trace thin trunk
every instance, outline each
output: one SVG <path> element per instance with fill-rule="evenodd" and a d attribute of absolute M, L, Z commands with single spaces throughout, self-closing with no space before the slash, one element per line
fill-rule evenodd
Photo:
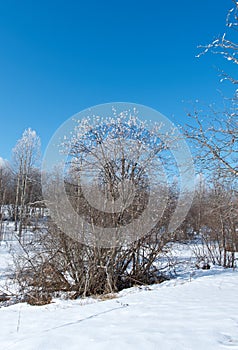
<path fill-rule="evenodd" d="M 15 227 L 15 231 L 17 231 L 17 227 L 18 215 L 19 197 L 20 191 L 20 178 L 21 168 L 20 166 L 20 170 L 17 176 L 17 184 L 16 193 L 15 202 L 14 215 Z"/>
<path fill-rule="evenodd" d="M 19 237 L 21 240 L 23 227 L 23 222 L 25 211 L 26 194 L 27 186 L 27 173 L 26 173 L 24 174 L 23 175 L 23 180 L 21 192 L 20 210 L 19 221 Z"/>

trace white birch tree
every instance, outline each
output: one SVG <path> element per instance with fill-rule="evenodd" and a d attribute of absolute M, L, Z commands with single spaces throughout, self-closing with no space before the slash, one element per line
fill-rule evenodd
<path fill-rule="evenodd" d="M 15 231 L 19 230 L 18 231 L 20 240 L 22 236 L 23 221 L 26 214 L 26 200 L 27 194 L 28 184 L 31 179 L 32 169 L 36 166 L 39 159 L 40 153 L 40 139 L 36 132 L 30 128 L 28 128 L 23 132 L 22 137 L 18 140 L 14 149 L 13 150 L 13 154 L 14 166 L 16 174 L 16 182 L 15 209 L 14 215 L 15 225 Z"/>

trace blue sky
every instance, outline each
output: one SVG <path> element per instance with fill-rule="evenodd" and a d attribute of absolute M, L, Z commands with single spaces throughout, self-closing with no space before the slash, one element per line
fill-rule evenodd
<path fill-rule="evenodd" d="M 236 67 L 225 63 L 220 57 L 209 54 L 199 59 L 195 57 L 198 53 L 197 45 L 208 43 L 225 30 L 225 19 L 227 11 L 232 5 L 232 1 L 202 0 L 161 1 L 157 0 L 139 1 L 132 0 L 112 1 L 32 1 L 0 1 L 0 156 L 10 159 L 12 149 L 24 130 L 29 127 L 35 129 L 41 138 L 43 151 L 55 130 L 68 118 L 85 108 L 103 103 L 117 101 L 127 101 L 146 105 L 156 109 L 180 125 L 187 121 L 186 112 L 190 107 L 189 102 L 198 99 L 207 104 L 220 99 L 217 89 L 230 93 L 232 87 L 227 83 L 220 85 L 216 67 L 224 68 L 234 74 Z"/>

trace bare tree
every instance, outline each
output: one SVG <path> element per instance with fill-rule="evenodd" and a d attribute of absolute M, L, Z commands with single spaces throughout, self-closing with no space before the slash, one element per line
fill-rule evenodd
<path fill-rule="evenodd" d="M 192 120 L 190 124 L 186 126 L 184 131 L 187 138 L 193 142 L 193 148 L 196 158 L 196 162 L 200 172 L 203 174 L 207 187 L 204 191 L 198 191 L 193 205 L 190 214 L 194 221 L 193 224 L 195 230 L 200 234 L 203 244 L 200 256 L 208 258 L 212 262 L 227 267 L 234 267 L 235 263 L 235 253 L 238 249 L 237 242 L 238 229 L 237 212 L 237 206 L 238 200 L 237 196 L 238 170 L 238 120 L 237 107 L 238 95 L 236 90 L 233 98 L 224 98 L 222 111 L 216 111 L 212 105 L 207 108 L 196 107 L 193 113 L 188 113 Z M 198 58 L 209 52 L 223 57 L 227 60 L 236 65 L 238 64 L 238 44 L 232 38 L 237 35 L 238 23 L 238 5 L 237 1 L 233 0 L 233 7 L 228 13 L 226 20 L 227 32 L 214 40 L 210 44 L 199 47 L 203 49 Z M 238 82 L 236 78 L 232 77 L 222 70 L 221 73 L 221 81 L 226 80 L 230 81 L 235 86 Z"/>
<path fill-rule="evenodd" d="M 198 259 L 198 262 L 203 262 L 211 263 L 225 267 L 235 267 L 236 262 L 235 253 L 238 249 L 238 241 L 237 232 L 238 222 L 237 218 L 238 204 L 238 198 L 234 188 L 235 187 L 233 181 L 225 180 L 217 174 L 215 174 L 212 183 L 207 184 L 205 189 L 198 188 L 190 214 L 190 224 L 196 235 L 199 240 L 194 246 L 194 252 Z"/>
<path fill-rule="evenodd" d="M 13 208 L 12 203 L 14 203 L 14 178 L 12 170 L 10 165 L 7 160 L 2 160 L 2 158 L 0 158 L 0 232 L 2 232 L 4 228 L 4 226 L 3 222 L 9 221 L 13 219 Z"/>
<path fill-rule="evenodd" d="M 2 227 L 4 215 L 4 206 L 6 202 L 6 193 L 7 189 L 6 178 L 6 168 L 3 160 L 0 157 L 0 242 L 2 239 L 2 235 L 3 227 Z"/>
<path fill-rule="evenodd" d="M 16 145 L 13 151 L 13 156 L 14 166 L 16 177 L 16 185 L 15 208 L 14 218 L 15 222 L 15 231 L 18 228 L 19 237 L 21 238 L 23 225 L 23 220 L 26 214 L 26 209 L 27 193 L 32 176 L 33 169 L 39 159 L 40 151 L 40 138 L 33 129 L 27 128 L 23 133 L 22 137 L 18 140 Z M 19 228 L 17 226 L 19 220 Z"/>
<path fill-rule="evenodd" d="M 238 174 L 238 167 L 237 163 L 238 153 L 238 126 L 237 103 L 237 90 L 235 94 L 231 99 L 225 99 L 224 108 L 221 112 L 215 110 L 210 106 L 208 110 L 195 109 L 195 112 L 189 114 L 193 119 L 192 124 L 187 126 L 185 133 L 188 138 L 193 140 L 201 153 L 199 159 L 203 161 L 203 163 L 208 162 L 213 166 L 213 170 L 219 163 L 219 168 L 237 178 Z M 238 64 L 238 44 L 227 38 L 230 30 L 233 30 L 235 34 L 237 34 L 238 26 L 238 5 L 237 1 L 233 0 L 234 7 L 227 13 L 226 25 L 228 29 L 226 33 L 212 41 L 212 43 L 204 46 L 199 46 L 204 50 L 197 56 L 199 57 L 208 52 L 221 55 L 227 60 L 236 65 Z M 222 80 L 226 79 L 230 81 L 234 84 L 237 84 L 238 82 L 235 78 L 222 71 Z"/>
<path fill-rule="evenodd" d="M 202 45 L 198 46 L 203 50 L 196 56 L 199 57 L 211 51 L 213 54 L 220 55 L 226 60 L 234 64 L 238 65 L 238 44 L 233 39 L 233 34 L 237 35 L 238 27 L 238 4 L 236 0 L 232 0 L 233 6 L 228 12 L 226 19 L 226 23 L 227 31 L 223 35 L 216 38 L 208 45 Z M 228 80 L 234 84 L 238 84 L 238 80 L 222 70 L 221 73 L 221 81 Z"/>
<path fill-rule="evenodd" d="M 53 293 L 60 290 L 78 296 L 97 294 L 113 293 L 130 286 L 162 282 L 165 278 L 166 260 L 164 255 L 168 248 L 166 244 L 175 237 L 169 229 L 169 224 L 175 210 L 177 202 L 175 191 L 170 190 L 170 180 L 162 175 L 162 161 L 171 170 L 170 179 L 175 168 L 171 161 L 170 147 L 176 147 L 177 139 L 173 135 L 173 130 L 169 130 L 167 135 L 162 134 L 160 125 L 150 131 L 139 119 L 121 115 L 117 118 L 105 119 L 100 123 L 90 124 L 88 120 L 81 120 L 76 127 L 75 132 L 67 142 L 63 141 L 61 148 L 67 155 L 67 161 L 64 171 L 63 187 L 60 186 L 62 174 L 56 171 L 45 175 L 44 185 L 49 195 L 46 204 L 54 204 L 53 211 L 60 212 L 59 221 L 55 224 L 49 219 L 46 231 L 41 233 L 36 245 L 24 246 L 25 253 L 18 262 L 17 277 L 24 293 L 29 295 L 33 303 L 49 300 Z M 79 220 L 75 225 L 71 225 L 76 216 L 84 219 L 83 223 Z M 66 200 L 62 200 L 61 194 L 64 190 L 67 196 Z M 156 196 L 156 201 L 149 201 L 152 195 Z M 71 205 L 67 208 L 67 199 Z M 149 202 L 150 211 L 146 211 Z"/>
<path fill-rule="evenodd" d="M 206 113 L 197 110 L 192 114 L 188 114 L 193 117 L 194 123 L 186 126 L 185 134 L 188 139 L 192 140 L 195 146 L 194 150 L 197 150 L 197 159 L 201 166 L 201 172 L 208 168 L 213 171 L 219 166 L 221 172 L 221 176 L 233 176 L 236 180 L 238 176 L 238 167 L 237 163 L 238 151 L 238 116 L 236 112 L 234 104 L 237 101 L 233 101 L 232 105 L 229 110 L 218 113 L 210 110 Z"/>

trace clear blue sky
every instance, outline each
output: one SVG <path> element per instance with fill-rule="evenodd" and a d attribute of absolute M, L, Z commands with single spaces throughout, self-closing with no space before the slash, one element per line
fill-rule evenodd
<path fill-rule="evenodd" d="M 218 98 L 217 88 L 226 90 L 228 83 L 221 85 L 215 67 L 227 67 L 222 59 L 213 55 L 206 55 L 199 59 L 195 58 L 199 51 L 196 45 L 208 43 L 216 36 L 223 33 L 225 29 L 225 19 L 227 11 L 233 5 L 231 0 L 190 0 L 170 1 L 152 0 L 91 1 L 53 0 L 31 1 L 5 0 L 0 3 L 0 156 L 9 159 L 13 147 L 25 128 L 31 127 L 36 130 L 42 140 L 43 151 L 55 130 L 67 119 L 83 109 L 98 104 L 115 101 L 126 101 L 147 105 L 158 110 L 177 123 L 186 123 L 186 111 L 189 107 L 188 103 L 182 103 L 182 100 L 188 101 L 198 99 L 206 103 L 214 101 Z M 229 66 L 231 70 L 235 71 L 235 67 Z"/>

